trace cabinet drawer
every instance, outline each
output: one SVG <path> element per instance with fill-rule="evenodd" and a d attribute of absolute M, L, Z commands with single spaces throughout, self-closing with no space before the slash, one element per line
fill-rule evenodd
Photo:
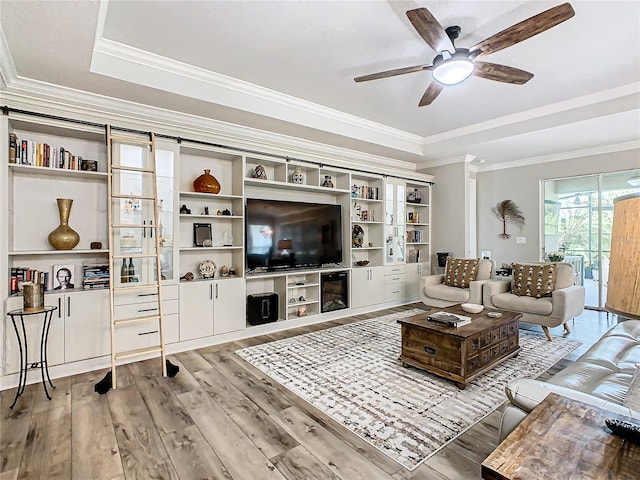
<path fill-rule="evenodd" d="M 179 299 L 179 285 L 175 284 L 176 285 L 165 285 L 161 287 L 162 291 L 162 297 L 163 301 L 170 300 Z"/>
<path fill-rule="evenodd" d="M 116 351 L 120 352 L 145 348 L 159 345 L 160 341 L 159 332 L 159 323 L 155 321 L 142 322 L 144 323 L 127 324 L 116 327 Z"/>
<path fill-rule="evenodd" d="M 145 316 L 158 315 L 158 305 L 156 301 L 152 301 L 150 302 L 145 302 L 123 305 L 114 305 L 114 319 L 119 320 Z"/>
<path fill-rule="evenodd" d="M 176 314 L 163 314 L 164 326 L 164 336 L 165 344 L 175 343 L 179 341 L 179 316 L 176 312 Z"/>
<path fill-rule="evenodd" d="M 406 274 L 396 274 L 392 275 L 385 275 L 384 279 L 384 283 L 386 284 L 405 283 L 406 283 Z"/>
<path fill-rule="evenodd" d="M 386 302 L 391 301 L 400 300 L 404 299 L 405 295 L 406 285 L 403 283 L 397 283 L 395 284 L 385 285 L 384 296 L 384 301 Z"/>
<path fill-rule="evenodd" d="M 384 273 L 385 276 L 390 275 L 401 274 L 405 274 L 406 272 L 406 265 L 394 265 L 392 266 L 387 266 L 383 268 L 385 268 Z"/>
<path fill-rule="evenodd" d="M 114 305 L 125 305 L 149 301 L 157 297 L 157 289 L 151 285 L 150 287 L 142 289 L 137 289 L 129 291 L 118 292 L 114 294 Z M 179 292 L 178 285 L 168 285 L 166 286 L 162 286 L 162 295 L 164 300 L 179 299 Z"/>

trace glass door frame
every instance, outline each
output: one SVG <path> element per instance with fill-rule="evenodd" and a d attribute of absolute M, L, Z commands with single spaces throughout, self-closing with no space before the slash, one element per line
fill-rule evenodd
<path fill-rule="evenodd" d="M 540 217 L 541 259 L 545 260 L 547 251 L 547 234 L 546 230 L 549 211 L 546 206 L 550 203 L 546 197 L 546 187 L 548 183 L 566 180 L 567 182 L 591 178 L 595 179 L 594 185 L 595 191 L 580 192 L 578 188 L 567 195 L 579 197 L 586 195 L 589 209 L 588 218 L 589 223 L 588 242 L 588 250 L 583 252 L 588 253 L 590 266 L 597 265 L 598 276 L 597 283 L 597 305 L 586 305 L 585 308 L 603 311 L 606 300 L 605 295 L 606 283 L 608 279 L 608 272 L 605 266 L 605 253 L 610 251 L 604 251 L 603 239 L 612 233 L 603 229 L 605 209 L 613 211 L 613 206 L 607 207 L 603 201 L 603 193 L 616 190 L 618 188 L 607 188 L 605 178 L 618 175 L 631 177 L 637 170 L 632 169 L 620 171 L 597 173 L 556 178 L 542 179 L 540 184 L 541 202 L 542 206 Z M 591 240 L 593 236 L 592 224 L 594 208 L 597 209 L 596 242 L 595 260 L 593 260 Z M 640 188 L 625 185 L 619 190 L 635 190 L 640 191 Z M 589 278 L 585 274 L 585 268 L 581 273 L 583 282 Z M 560 205 L 558 201 L 558 225 L 560 222 Z M 593 206 L 591 200 L 595 200 Z"/>

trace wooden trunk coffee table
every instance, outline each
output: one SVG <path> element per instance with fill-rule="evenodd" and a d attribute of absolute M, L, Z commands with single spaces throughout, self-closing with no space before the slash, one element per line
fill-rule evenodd
<path fill-rule="evenodd" d="M 506 480 L 525 479 L 548 480 L 599 479 L 631 480 L 640 478 L 640 445 L 635 445 L 611 433 L 603 422 L 606 418 L 630 419 L 581 402 L 550 393 L 516 428 L 482 463 L 482 478 L 486 480 Z"/>
<path fill-rule="evenodd" d="M 464 389 L 468 383 L 505 360 L 518 354 L 520 350 L 519 341 L 519 320 L 522 314 L 499 310 L 490 310 L 502 312 L 502 317 L 492 319 L 486 315 L 487 309 L 478 314 L 465 313 L 459 305 L 447 308 L 437 309 L 398 320 L 402 327 L 402 350 L 399 359 L 403 362 L 403 366 L 413 366 L 454 381 L 459 388 Z M 428 315 L 437 311 L 443 311 L 472 317 L 472 323 L 457 328 L 437 324 L 428 320 Z"/>

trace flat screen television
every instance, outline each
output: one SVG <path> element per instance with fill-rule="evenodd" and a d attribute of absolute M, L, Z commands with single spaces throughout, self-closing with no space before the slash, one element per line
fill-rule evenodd
<path fill-rule="evenodd" d="M 246 265 L 249 270 L 262 269 L 269 270 L 299 268 L 312 268 L 331 263 L 341 263 L 343 259 L 341 206 L 334 204 L 323 204 L 289 201 L 253 199 L 246 200 L 245 233 Z"/>

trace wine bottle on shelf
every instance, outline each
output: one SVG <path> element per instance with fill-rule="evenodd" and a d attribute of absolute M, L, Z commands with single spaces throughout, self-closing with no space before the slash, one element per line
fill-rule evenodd
<path fill-rule="evenodd" d="M 136 277 L 135 268 L 133 262 L 133 260 L 130 256 L 129 260 L 128 269 L 128 274 L 129 282 L 137 282 L 138 280 Z"/>
<path fill-rule="evenodd" d="M 125 258 L 124 257 L 122 261 L 121 274 L 121 283 L 126 283 L 129 281 L 128 276 L 128 269 Z"/>

